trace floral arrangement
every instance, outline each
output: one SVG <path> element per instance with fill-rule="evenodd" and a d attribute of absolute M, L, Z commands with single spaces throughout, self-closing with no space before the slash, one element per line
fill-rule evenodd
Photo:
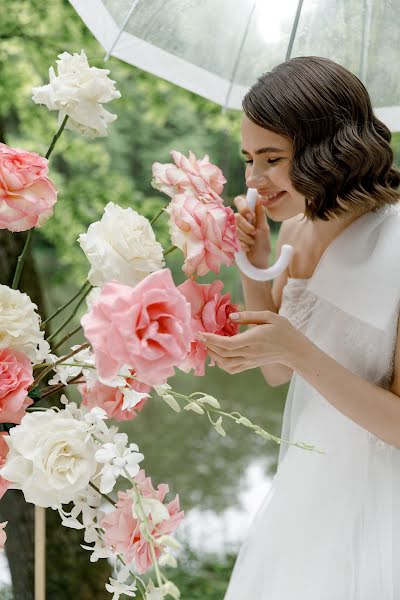
<path fill-rule="evenodd" d="M 176 367 L 203 376 L 208 352 L 197 336 L 204 331 L 231 337 L 240 329 L 228 317 L 236 309 L 219 279 L 209 284 L 199 283 L 197 278 L 233 263 L 238 247 L 234 213 L 220 198 L 226 181 L 220 169 L 204 158 L 172 151 L 173 164 L 153 164 L 153 186 L 169 197 L 169 204 L 150 221 L 132 209 L 109 202 L 100 221 L 91 224 L 77 239 L 90 264 L 88 276 L 78 293 L 43 322 L 30 298 L 17 288 L 34 230 L 51 217 L 58 193 L 49 176 L 48 160 L 64 127 L 89 137 L 108 136 L 108 125 L 117 118 L 102 106 L 120 96 L 107 70 L 91 67 L 84 53 L 59 55 L 57 76 L 51 67 L 49 84 L 33 89 L 33 101 L 58 112 L 58 130 L 45 156 L 0 144 L 0 228 L 15 232 L 28 231 L 26 243 L 17 265 L 12 286 L 0 285 L 0 424 L 0 498 L 10 488 L 21 489 L 27 502 L 59 511 L 62 525 L 83 530 L 84 546 L 91 554 L 90 561 L 107 558 L 113 561 L 115 574 L 105 586 L 115 600 L 123 595 L 151 600 L 181 597 L 178 589 L 164 574 L 163 565 L 175 566 L 178 543 L 172 535 L 183 519 L 178 496 L 166 503 L 168 484 L 154 485 L 140 465 L 144 459 L 137 446 L 113 425 L 108 426 L 108 419 L 120 421 L 136 418 L 152 396 L 166 402 L 174 411 L 189 410 L 207 417 L 219 435 L 225 435 L 223 420 L 231 420 L 276 443 L 282 442 L 239 413 L 224 412 L 216 398 L 200 391 L 187 396 L 172 389 L 168 382 Z M 164 260 L 176 248 L 182 252 L 187 280 L 177 287 Z M 43 408 L 40 401 L 77 384 L 82 398 L 80 406 L 61 395 L 61 407 Z M 154 235 L 152 224 L 166 212 L 173 246 L 165 252 Z M 86 298 L 87 310 L 78 329 L 62 333 Z M 75 303 L 73 310 L 51 335 L 45 336 L 45 326 Z M 62 353 L 59 349 L 79 330 L 83 333 L 85 340 Z M 4 548 L 6 523 L 0 523 L 0 549 Z M 117 482 L 124 481 L 123 491 L 113 492 Z M 104 502 L 111 503 L 111 512 L 103 513 Z M 313 449 L 310 445 L 298 443 L 301 448 Z"/>

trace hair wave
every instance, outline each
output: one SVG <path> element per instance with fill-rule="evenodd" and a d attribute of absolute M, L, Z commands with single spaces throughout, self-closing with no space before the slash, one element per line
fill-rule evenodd
<path fill-rule="evenodd" d="M 368 212 L 378 210 L 383 204 L 393 204 L 399 201 L 400 172 L 393 165 L 393 152 L 390 146 L 391 136 L 390 130 L 374 114 L 368 92 L 360 80 L 344 67 L 328 59 L 317 57 L 296 57 L 279 65 L 269 72 L 261 76 L 244 97 L 243 108 L 245 115 L 256 124 L 288 138 L 293 142 L 293 153 L 290 175 L 293 187 L 305 197 L 306 207 L 305 216 L 312 220 L 320 219 L 327 220 L 348 211 Z"/>

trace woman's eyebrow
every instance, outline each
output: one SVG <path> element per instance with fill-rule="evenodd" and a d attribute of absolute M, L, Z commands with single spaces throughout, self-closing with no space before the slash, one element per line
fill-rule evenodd
<path fill-rule="evenodd" d="M 258 155 L 269 152 L 284 152 L 285 150 L 281 148 L 271 147 L 264 147 L 255 151 L 255 154 Z M 243 154 L 250 155 L 250 153 L 244 149 L 240 150 Z"/>

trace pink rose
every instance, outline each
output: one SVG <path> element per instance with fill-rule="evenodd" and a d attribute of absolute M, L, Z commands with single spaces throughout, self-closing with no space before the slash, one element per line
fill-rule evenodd
<path fill-rule="evenodd" d="M 150 386 L 165 383 L 168 378 L 174 374 L 174 367 L 182 363 L 187 355 L 191 339 L 190 316 L 190 308 L 181 292 L 176 288 L 169 269 L 163 269 L 150 274 L 134 288 L 116 283 L 108 283 L 104 285 L 98 298 L 93 304 L 91 310 L 82 319 L 85 336 L 92 345 L 99 374 L 103 379 L 112 379 L 124 365 L 135 371 L 138 380 Z"/>
<path fill-rule="evenodd" d="M 174 161 L 175 165 L 169 163 L 163 164 L 157 162 L 153 164 L 152 168 L 155 187 L 161 191 L 172 197 L 177 194 L 187 191 L 191 191 L 195 196 L 200 196 L 205 199 L 222 203 L 223 201 L 220 197 L 226 180 L 221 170 L 210 162 L 207 154 L 199 161 L 190 150 L 188 158 L 176 151 L 172 151 L 171 154 Z"/>
<path fill-rule="evenodd" d="M 52 214 L 52 208 L 57 199 L 57 192 L 54 186 L 47 176 L 48 168 L 48 161 L 39 155 L 10 147 L 0 142 L 0 229 L 7 229 L 12 232 L 24 231 L 43 224 Z"/>
<path fill-rule="evenodd" d="M 28 389 L 33 381 L 31 362 L 25 354 L 8 348 L 0 349 L 0 423 L 20 423 L 22 418 L 26 413 L 26 408 L 34 402 L 28 396 Z"/>
<path fill-rule="evenodd" d="M 166 210 L 170 215 L 169 225 L 172 242 L 183 252 L 185 259 L 183 270 L 187 276 L 195 274 L 201 277 L 211 271 L 218 273 L 222 264 L 229 266 L 234 263 L 234 255 L 239 249 L 239 244 L 234 214 L 231 208 L 215 202 L 206 202 L 196 198 L 193 194 L 187 192 L 175 196 L 170 203 Z"/>
<path fill-rule="evenodd" d="M 194 281 L 189 279 L 177 287 L 183 294 L 191 306 L 192 324 L 192 330 L 193 336 L 189 355 L 186 362 L 180 367 L 185 371 L 193 368 L 196 376 L 203 376 L 205 372 L 205 362 L 207 355 L 207 350 L 203 343 L 196 339 L 196 333 L 201 332 L 206 332 L 213 333 L 224 336 L 232 336 L 238 333 L 240 328 L 238 324 L 232 322 L 229 318 L 230 314 L 238 310 L 237 306 L 231 303 L 230 294 L 228 293 L 221 295 L 223 287 L 222 281 L 215 281 L 210 284 L 199 284 Z"/>
<path fill-rule="evenodd" d="M 118 500 L 115 510 L 107 515 L 100 524 L 105 530 L 104 540 L 106 545 L 112 548 L 115 553 L 123 556 L 126 563 L 134 561 L 139 574 L 145 573 L 153 564 L 149 543 L 145 539 L 140 529 L 140 521 L 132 515 L 133 502 L 132 497 L 124 492 L 118 492 Z M 184 514 L 180 509 L 178 494 L 174 500 L 165 505 L 170 517 L 156 524 L 152 522 L 151 516 L 148 517 L 149 530 L 156 539 L 164 535 L 170 535 L 179 525 L 183 518 Z M 142 469 L 134 479 L 139 485 L 139 489 L 142 496 L 162 502 L 170 489 L 167 484 L 161 484 L 155 491 L 150 478 L 146 477 Z M 162 550 L 156 546 L 155 551 L 158 560 Z"/>
<path fill-rule="evenodd" d="M 86 383 L 79 386 L 79 390 L 82 396 L 82 404 L 90 409 L 96 406 L 100 407 L 107 413 L 108 417 L 119 421 L 130 420 L 134 419 L 144 407 L 147 401 L 146 397 L 132 408 L 123 409 L 124 396 L 121 388 L 108 386 L 103 384 L 98 380 L 94 385 L 89 387 Z M 149 392 L 151 388 L 140 382 L 132 378 L 129 382 L 129 387 L 139 392 L 145 393 Z"/>
<path fill-rule="evenodd" d="M 0 551 L 1 553 L 4 549 L 4 546 L 7 539 L 7 535 L 5 531 L 5 528 L 8 522 L 6 521 L 7 522 L 0 523 Z"/>
<path fill-rule="evenodd" d="M 9 451 L 9 448 L 5 438 L 9 434 L 5 432 L 0 432 L 0 469 L 5 465 L 7 456 Z M 0 499 L 2 498 L 11 484 L 9 481 L 0 476 Z"/>

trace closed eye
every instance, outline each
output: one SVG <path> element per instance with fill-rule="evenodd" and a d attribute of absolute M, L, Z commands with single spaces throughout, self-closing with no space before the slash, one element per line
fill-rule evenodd
<path fill-rule="evenodd" d="M 278 158 L 274 159 L 268 159 L 266 162 L 270 164 L 272 164 L 276 163 L 281 160 L 281 158 Z M 252 164 L 253 162 L 254 161 L 250 159 L 245 161 L 246 164 Z"/>

